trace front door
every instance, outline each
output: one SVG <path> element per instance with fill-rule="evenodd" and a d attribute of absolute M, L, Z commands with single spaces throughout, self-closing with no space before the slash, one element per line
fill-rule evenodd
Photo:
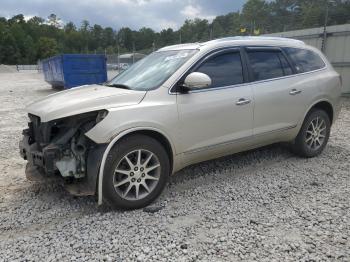
<path fill-rule="evenodd" d="M 229 50 L 216 53 L 209 56 L 205 59 L 191 71 L 206 73 L 212 79 L 212 85 L 208 88 L 201 90 L 190 91 L 184 94 L 177 94 L 177 100 L 182 144 L 181 144 L 185 164 L 193 163 L 229 154 L 247 143 L 252 135 L 253 119 L 253 102 L 252 91 L 250 85 L 245 84 L 245 78 L 243 72 L 241 55 L 239 50 Z"/>

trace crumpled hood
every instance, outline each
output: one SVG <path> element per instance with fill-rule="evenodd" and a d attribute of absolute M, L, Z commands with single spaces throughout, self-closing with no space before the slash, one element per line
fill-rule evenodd
<path fill-rule="evenodd" d="M 93 111 L 118 107 L 133 105 L 140 103 L 146 94 L 146 91 L 136 91 L 98 85 L 90 85 L 88 86 L 82 86 L 59 92 L 46 97 L 28 105 L 26 109 L 28 113 L 39 116 L 42 122 L 47 122 L 56 119 Z"/>

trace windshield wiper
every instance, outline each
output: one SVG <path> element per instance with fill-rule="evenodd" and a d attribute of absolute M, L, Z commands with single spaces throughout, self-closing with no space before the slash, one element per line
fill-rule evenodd
<path fill-rule="evenodd" d="M 131 89 L 129 86 L 121 84 L 106 84 L 105 86 L 118 88 L 125 89 Z"/>

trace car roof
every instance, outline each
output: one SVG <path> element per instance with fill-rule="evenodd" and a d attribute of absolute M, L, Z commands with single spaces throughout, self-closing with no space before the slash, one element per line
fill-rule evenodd
<path fill-rule="evenodd" d="M 159 51 L 181 50 L 198 49 L 203 47 L 210 48 L 214 48 L 224 46 L 246 46 L 250 45 L 269 46 L 288 46 L 295 47 L 306 46 L 304 42 L 299 40 L 289 38 L 277 37 L 253 36 L 238 36 L 234 37 L 229 37 L 217 39 L 201 43 L 197 43 L 181 44 L 164 47 L 158 50 Z"/>

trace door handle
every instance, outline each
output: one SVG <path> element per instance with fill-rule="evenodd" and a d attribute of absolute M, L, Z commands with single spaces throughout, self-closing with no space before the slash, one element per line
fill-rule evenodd
<path fill-rule="evenodd" d="M 302 91 L 301 90 L 293 89 L 288 93 L 291 95 L 296 95 L 301 93 Z"/>
<path fill-rule="evenodd" d="M 251 101 L 251 100 L 243 98 L 240 99 L 236 102 L 237 103 L 235 104 L 240 106 L 241 105 L 245 105 L 250 103 Z"/>

